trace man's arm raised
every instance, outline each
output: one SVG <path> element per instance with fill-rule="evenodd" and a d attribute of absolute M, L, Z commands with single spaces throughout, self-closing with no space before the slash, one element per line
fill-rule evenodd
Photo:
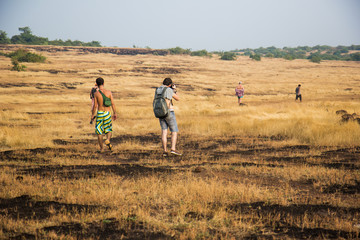
<path fill-rule="evenodd" d="M 181 100 L 180 99 L 179 97 L 175 92 L 172 97 L 177 101 Z"/>

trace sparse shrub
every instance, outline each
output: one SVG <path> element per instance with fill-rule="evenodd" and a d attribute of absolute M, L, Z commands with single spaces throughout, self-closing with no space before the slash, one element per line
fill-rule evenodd
<path fill-rule="evenodd" d="M 170 54 L 177 55 L 189 55 L 191 54 L 191 50 L 189 49 L 185 49 L 178 47 L 174 48 L 172 48 L 168 49 L 170 53 Z"/>
<path fill-rule="evenodd" d="M 11 58 L 11 63 L 12 61 L 13 66 L 11 69 L 11 70 L 16 71 L 25 71 L 26 66 L 19 63 L 22 62 L 43 62 L 47 59 L 44 56 L 29 52 L 28 50 L 23 49 L 19 49 L 15 51 L 8 54 L 1 54 L 3 55 Z"/>
<path fill-rule="evenodd" d="M 11 59 L 15 59 L 20 62 L 45 62 L 46 58 L 44 56 L 29 52 L 28 50 L 23 49 L 19 49 L 11 53 L 7 54 L 7 56 L 13 58 Z"/>
<path fill-rule="evenodd" d="M 235 53 L 233 52 L 225 52 L 221 54 L 221 58 L 219 59 L 224 60 L 236 60 L 236 58 L 237 58 Z"/>
<path fill-rule="evenodd" d="M 211 53 L 207 52 L 207 50 L 203 49 L 204 50 L 195 51 L 191 52 L 191 56 L 201 56 L 205 57 L 210 56 L 208 57 L 212 56 Z"/>
<path fill-rule="evenodd" d="M 21 72 L 19 71 L 25 71 L 26 67 L 25 65 L 20 64 L 18 60 L 14 58 L 12 58 L 11 61 L 13 65 L 12 69 L 10 70 L 15 71 Z"/>

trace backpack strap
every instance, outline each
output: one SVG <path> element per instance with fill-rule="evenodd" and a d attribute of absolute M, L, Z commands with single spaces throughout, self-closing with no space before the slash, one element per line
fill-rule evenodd
<path fill-rule="evenodd" d="M 163 98 L 164 98 L 165 91 L 166 91 L 168 87 L 164 87 L 162 91 L 161 95 L 157 93 L 157 90 L 156 93 L 156 98 L 160 97 L 159 96 Z M 157 87 L 157 89 L 158 89 L 158 88 Z"/>
<path fill-rule="evenodd" d="M 164 87 L 164 88 L 163 90 L 161 95 L 164 99 L 164 95 L 166 91 L 168 88 L 169 87 Z"/>
<path fill-rule="evenodd" d="M 101 90 L 98 91 L 100 92 L 102 96 L 104 101 L 107 99 L 111 99 L 109 98 L 105 95 L 105 94 L 101 92 Z"/>

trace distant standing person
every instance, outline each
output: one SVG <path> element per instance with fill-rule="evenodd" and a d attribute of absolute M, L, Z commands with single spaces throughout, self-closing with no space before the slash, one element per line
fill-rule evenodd
<path fill-rule="evenodd" d="M 112 134 L 112 119 L 117 120 L 116 109 L 111 91 L 104 89 L 104 79 L 100 77 L 96 79 L 96 84 L 98 88 L 98 91 L 94 92 L 94 97 L 95 101 L 92 110 L 92 114 L 91 121 L 96 118 L 96 122 L 95 131 L 97 135 L 101 153 L 103 150 L 103 133 L 106 137 L 105 143 L 109 150 L 113 150 L 110 141 Z M 111 113 L 112 108 L 113 117 Z"/>
<path fill-rule="evenodd" d="M 295 91 L 296 95 L 295 101 L 298 99 L 300 99 L 300 102 L 302 102 L 301 88 L 301 84 L 299 84 Z"/>
<path fill-rule="evenodd" d="M 163 156 L 168 156 L 167 149 L 167 133 L 169 128 L 171 132 L 171 147 L 170 154 L 179 156 L 183 154 L 176 151 L 176 145 L 178 132 L 178 128 L 174 110 L 172 99 L 179 101 L 180 99 L 176 92 L 176 87 L 173 83 L 171 78 L 165 78 L 163 81 L 163 85 L 156 89 L 154 99 L 159 95 L 164 94 L 164 98 L 165 98 L 169 111 L 168 115 L 164 118 L 159 118 L 159 120 L 162 131 L 161 137 L 163 149 Z"/>
<path fill-rule="evenodd" d="M 238 103 L 240 107 L 241 104 L 241 99 L 243 98 L 244 94 L 244 87 L 242 86 L 242 82 L 239 82 L 238 86 L 235 89 L 235 94 L 238 98 Z"/>

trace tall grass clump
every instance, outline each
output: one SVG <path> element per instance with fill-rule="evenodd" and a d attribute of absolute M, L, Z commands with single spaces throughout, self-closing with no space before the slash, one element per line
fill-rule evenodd
<path fill-rule="evenodd" d="M 345 123 L 333 113 L 320 108 L 320 106 L 298 106 L 291 104 L 283 104 L 270 107 L 268 106 L 258 106 L 242 108 L 232 108 L 228 111 L 221 111 L 217 109 L 210 109 L 205 105 L 201 108 L 197 109 L 197 115 L 194 111 L 191 118 L 180 115 L 182 120 L 180 124 L 182 129 L 188 133 L 215 136 L 269 136 L 279 136 L 284 139 L 294 141 L 300 144 L 304 144 L 326 146 L 339 146 L 337 145 L 351 146 L 360 141 L 360 125 L 355 122 L 351 122 Z"/>

